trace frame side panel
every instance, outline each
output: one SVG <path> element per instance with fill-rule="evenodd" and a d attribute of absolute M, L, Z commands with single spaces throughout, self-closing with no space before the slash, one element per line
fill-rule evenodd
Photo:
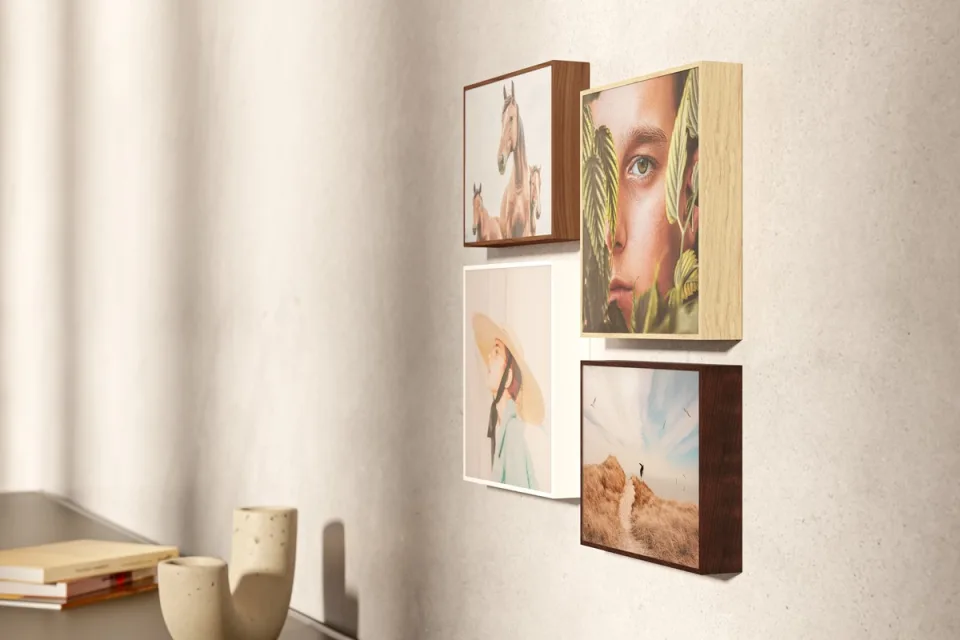
<path fill-rule="evenodd" d="M 738 573 L 742 570 L 742 368 L 738 366 L 708 366 L 701 369 L 700 392 L 700 569 L 703 574 Z"/>
<path fill-rule="evenodd" d="M 590 68 L 588 63 L 570 62 L 554 62 L 552 69 L 552 174 L 551 178 L 552 192 L 552 238 L 561 241 L 578 241 L 580 236 L 580 182 L 579 178 L 580 144 L 579 126 L 580 102 L 580 92 L 589 86 Z"/>
<path fill-rule="evenodd" d="M 742 70 L 741 64 L 705 62 L 700 65 L 700 163 L 699 174 L 700 230 L 700 334 L 703 339 L 724 340 L 740 340 L 742 336 Z"/>

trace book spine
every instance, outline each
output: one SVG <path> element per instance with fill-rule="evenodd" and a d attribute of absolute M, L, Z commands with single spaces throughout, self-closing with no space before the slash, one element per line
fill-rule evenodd
<path fill-rule="evenodd" d="M 17 596 L 59 599 L 64 599 L 104 589 L 127 584 L 147 578 L 156 578 L 156 568 L 148 568 L 135 571 L 125 572 L 67 582 L 59 582 L 51 584 L 41 584 L 12 581 L 0 581 L 0 598 Z"/>
<path fill-rule="evenodd" d="M 155 578 L 157 570 L 150 568 L 140 570 L 118 573 L 98 578 L 89 578 L 72 582 L 58 583 L 58 587 L 63 586 L 62 594 L 57 596 L 69 599 L 93 592 L 106 589 L 125 586 L 135 582 L 149 578 Z"/>
<path fill-rule="evenodd" d="M 135 583 L 123 587 L 100 591 L 86 595 L 80 598 L 69 600 L 61 605 L 60 609 L 68 609 L 86 605 L 143 593 L 155 590 L 158 586 L 155 580 L 144 580 L 139 583 Z"/>
<path fill-rule="evenodd" d="M 179 554 L 178 550 L 174 549 L 168 551 L 154 552 L 121 558 L 95 564 L 86 563 L 46 570 L 42 581 L 46 583 L 81 580 L 80 579 L 150 568 L 155 568 L 158 563 L 168 559 L 176 558 Z"/>

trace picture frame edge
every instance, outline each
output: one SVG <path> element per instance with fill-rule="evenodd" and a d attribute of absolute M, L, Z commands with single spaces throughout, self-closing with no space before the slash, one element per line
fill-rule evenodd
<path fill-rule="evenodd" d="M 739 467 L 734 474 L 737 480 L 738 506 L 739 517 L 734 528 L 740 533 L 736 548 L 736 556 L 740 561 L 727 565 L 725 557 L 713 558 L 711 554 L 720 544 L 709 538 L 700 537 L 700 553 L 698 559 L 698 567 L 689 567 L 585 541 L 583 535 L 583 518 L 584 502 L 580 501 L 580 531 L 581 545 L 701 575 L 734 574 L 742 573 L 742 378 L 743 365 L 739 364 L 628 360 L 590 360 L 581 360 L 580 372 L 581 399 L 582 401 L 584 371 L 589 367 L 681 370 L 698 372 L 698 396 L 701 401 L 700 429 L 702 429 L 704 407 L 702 403 L 706 378 L 734 374 L 739 392 L 736 404 L 738 411 L 737 432 L 733 437 L 739 444 L 737 455 Z M 702 536 L 704 520 L 710 516 L 707 509 L 702 509 L 704 490 L 708 480 L 703 479 L 704 460 L 701 441 L 701 455 L 698 461 L 698 489 L 700 501 L 698 508 L 698 536 Z M 580 428 L 581 455 L 580 462 L 581 492 L 583 483 L 583 419 L 583 411 L 581 405 Z M 713 446 L 722 448 L 728 443 L 712 438 Z"/>
<path fill-rule="evenodd" d="M 697 334 L 664 333 L 660 334 L 581 332 L 581 338 L 595 338 L 629 340 L 712 342 L 738 342 L 743 340 L 743 84 L 744 63 L 732 61 L 698 60 L 693 62 L 603 85 L 588 88 L 580 92 L 581 109 L 585 96 L 695 68 L 701 69 L 701 84 L 706 73 L 708 85 L 713 73 L 720 70 L 733 71 L 736 94 L 737 123 L 735 127 L 727 127 L 724 133 L 734 132 L 736 140 L 733 160 L 733 183 L 723 185 L 732 186 L 733 196 L 725 199 L 724 218 L 716 233 L 729 233 L 734 240 L 734 247 L 728 247 L 718 240 L 713 242 L 709 240 L 712 225 L 708 216 L 703 226 L 709 231 L 703 234 L 707 241 L 701 241 L 701 296 L 702 303 L 698 309 Z M 714 92 L 728 92 L 732 87 L 718 83 L 717 88 L 707 88 L 701 97 L 700 112 L 702 114 L 706 103 L 708 111 L 716 98 Z M 580 253 L 584 254 L 582 201 L 579 205 Z M 581 261 L 580 322 L 582 328 L 584 315 L 583 284 L 583 266 Z M 701 178 L 705 186 L 707 207 L 712 208 L 711 188 L 702 173 Z M 718 270 L 737 272 L 736 282 L 716 274 Z M 716 244 L 724 255 L 712 256 Z M 715 259 L 719 262 L 716 269 L 709 267 Z M 710 169 L 704 163 L 704 174 L 709 176 Z M 714 132 L 708 131 L 704 137 L 710 139 Z M 582 121 L 578 127 L 582 135 Z"/>
<path fill-rule="evenodd" d="M 578 197 L 575 208 L 570 208 L 565 217 L 573 218 L 566 233 L 562 231 L 558 232 L 558 210 L 563 210 L 562 201 L 556 197 L 558 192 L 552 177 L 558 174 L 557 168 L 564 165 L 555 150 L 557 145 L 557 133 L 554 124 L 557 120 L 560 91 L 557 81 L 557 77 L 562 69 L 580 67 L 586 71 L 586 85 L 590 80 L 590 61 L 584 61 L 551 59 L 547 61 L 505 74 L 463 86 L 462 107 L 463 111 L 462 124 L 462 164 L 461 171 L 463 175 L 461 196 L 462 204 L 462 226 L 463 248 L 498 248 L 580 241 L 580 214 Z M 551 68 L 551 208 L 551 230 L 550 234 L 481 242 L 467 242 L 466 237 L 466 119 L 466 96 L 467 92 L 493 83 L 542 69 Z M 575 179 L 579 174 L 579 132 L 575 145 L 577 152 L 572 173 Z M 572 117 L 577 117 L 579 110 L 579 90 L 572 90 L 570 98 L 577 101 Z M 576 187 L 575 191 L 579 195 L 579 179 L 574 181 Z M 568 183 L 564 180 L 557 183 Z M 561 208 L 556 205 L 561 202 Z"/>
<path fill-rule="evenodd" d="M 550 367 L 552 372 L 556 370 L 557 361 L 552 346 L 557 336 L 553 324 L 557 302 L 555 298 L 557 287 L 562 288 L 562 281 L 557 273 L 564 270 L 563 263 L 550 256 L 540 256 L 530 259 L 518 256 L 512 260 L 499 262 L 485 262 L 462 265 L 462 336 L 463 346 L 462 350 L 461 433 L 463 456 L 461 480 L 469 483 L 555 501 L 580 499 L 580 491 L 581 484 L 576 481 L 576 476 L 571 474 L 564 480 L 553 473 L 554 465 L 556 433 L 551 433 L 551 448 L 550 457 L 551 475 L 549 491 L 527 489 L 522 487 L 486 480 L 468 474 L 466 468 L 467 444 L 466 446 L 467 418 L 465 409 L 467 388 L 467 359 L 469 340 L 467 313 L 467 272 L 486 272 L 502 270 L 547 268 L 551 294 L 550 315 L 551 328 L 550 347 Z M 550 400 L 551 412 L 556 415 L 557 396 L 551 389 Z"/>
<path fill-rule="evenodd" d="M 699 515 L 701 532 L 701 568 L 704 575 L 735 574 L 742 573 L 742 377 L 743 366 L 738 364 L 722 365 L 708 365 L 700 380 L 701 414 L 700 418 L 701 438 L 705 429 L 709 446 L 705 452 L 701 439 L 700 478 L 701 510 Z M 735 403 L 724 409 L 722 399 L 729 398 L 731 384 L 735 387 Z M 712 459 L 715 463 L 716 471 L 704 473 L 705 467 Z M 704 420 L 704 397 L 712 403 Z M 714 393 L 703 393 L 708 385 L 715 389 Z M 715 489 L 706 501 L 706 489 Z M 702 535 L 704 522 L 708 523 L 706 536 Z"/>
<path fill-rule="evenodd" d="M 687 70 L 700 66 L 709 61 L 697 61 L 680 65 L 658 71 L 629 78 L 614 82 L 587 88 L 581 92 L 581 102 L 584 96 L 609 90 L 628 85 Z"/>
<path fill-rule="evenodd" d="M 738 62 L 703 61 L 701 65 L 700 81 L 702 90 L 699 118 L 701 125 L 700 153 L 703 165 L 700 177 L 700 192 L 704 199 L 701 211 L 703 234 L 700 251 L 702 300 L 705 304 L 700 307 L 699 331 L 712 340 L 743 340 L 743 64 Z"/>

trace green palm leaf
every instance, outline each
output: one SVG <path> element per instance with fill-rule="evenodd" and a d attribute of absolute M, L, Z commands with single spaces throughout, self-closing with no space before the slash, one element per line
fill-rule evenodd
<path fill-rule="evenodd" d="M 581 164 L 585 164 L 586 160 L 595 154 L 595 131 L 590 108 L 587 104 L 583 104 L 582 109 L 581 149 Z"/>
<path fill-rule="evenodd" d="M 693 167 L 691 179 L 691 193 L 687 201 L 686 214 L 684 221 L 684 228 L 686 229 L 692 218 L 693 210 L 697 203 L 698 197 L 698 184 L 699 180 L 698 176 L 699 170 L 699 163 L 695 163 Z"/>
<path fill-rule="evenodd" d="M 699 268 L 697 254 L 693 249 L 685 250 L 677 262 L 674 271 L 674 280 L 675 286 L 671 291 L 671 304 L 679 304 L 688 301 L 692 296 L 698 292 L 698 274 Z"/>
<path fill-rule="evenodd" d="M 634 296 L 632 314 L 632 331 L 639 333 L 649 333 L 656 330 L 661 313 L 661 304 L 658 283 L 660 265 L 658 262 L 651 286 L 641 294 Z"/>
<path fill-rule="evenodd" d="M 604 218 L 604 210 L 606 199 L 606 187 L 602 169 L 599 158 L 593 156 L 588 158 L 584 166 L 582 179 L 583 183 L 583 204 L 584 226 L 587 231 L 595 255 L 602 256 L 605 249 Z"/>
<path fill-rule="evenodd" d="M 672 287 L 667 293 L 666 299 L 669 306 L 672 312 L 675 308 L 679 306 L 680 302 L 680 290 L 676 287 Z"/>
<path fill-rule="evenodd" d="M 601 139 L 594 127 L 590 109 L 585 105 L 582 110 L 581 163 L 581 222 L 584 241 L 583 264 L 583 324 L 588 331 L 597 332 L 617 330 L 619 312 L 610 310 L 607 300 L 609 281 L 609 253 L 606 242 L 606 232 L 609 215 L 607 211 L 610 187 L 600 158 L 597 154 L 597 140 Z"/>
<path fill-rule="evenodd" d="M 690 86 L 690 104 L 686 122 L 687 134 L 689 138 L 698 139 L 699 121 L 699 91 L 698 68 L 691 68 L 687 76 L 686 84 Z"/>
<path fill-rule="evenodd" d="M 665 191 L 666 199 L 666 215 L 670 224 L 677 224 L 678 220 L 684 173 L 687 165 L 687 142 L 690 137 L 696 137 L 696 132 L 698 125 L 698 115 L 695 113 L 698 109 L 698 86 L 696 69 L 692 69 L 688 74 L 685 83 L 682 97 L 671 136 L 667 166 Z M 689 135 L 692 127 L 694 135 Z"/>
<path fill-rule="evenodd" d="M 650 289 L 646 293 L 648 300 L 642 326 L 642 332 L 647 333 L 652 329 L 659 314 L 659 297 L 658 282 L 660 266 L 658 261 L 654 274 Z"/>
<path fill-rule="evenodd" d="M 617 205 L 619 181 L 618 176 L 618 164 L 616 150 L 613 137 L 608 127 L 602 126 L 596 131 L 595 149 L 603 176 L 605 186 L 604 217 L 609 236 L 614 237 L 616 233 L 617 217 Z"/>
<path fill-rule="evenodd" d="M 638 294 L 634 291 L 632 302 L 632 307 L 629 328 L 630 332 L 637 332 L 637 327 L 642 326 L 642 316 L 645 310 L 645 308 L 647 293 Z"/>
<path fill-rule="evenodd" d="M 582 295 L 583 329 L 589 332 L 599 332 L 603 331 L 605 315 L 607 291 L 609 284 L 609 277 L 600 271 L 602 262 L 595 256 L 591 242 L 587 241 L 583 246 L 583 272 Z"/>

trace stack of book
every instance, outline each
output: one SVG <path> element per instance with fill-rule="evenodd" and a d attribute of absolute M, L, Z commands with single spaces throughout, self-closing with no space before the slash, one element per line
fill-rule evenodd
<path fill-rule="evenodd" d="M 156 570 L 159 562 L 180 556 L 177 547 L 135 543 L 94 540 L 74 540 L 65 542 L 0 551 L 0 606 L 9 606 L 48 609 L 65 609 L 137 594 L 157 589 Z"/>

